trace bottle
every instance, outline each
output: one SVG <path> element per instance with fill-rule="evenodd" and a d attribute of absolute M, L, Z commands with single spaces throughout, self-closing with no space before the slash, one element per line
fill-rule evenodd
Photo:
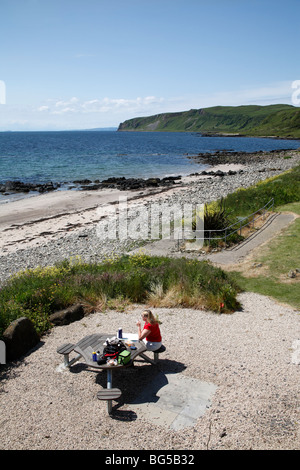
<path fill-rule="evenodd" d="M 97 361 L 97 354 L 98 353 L 94 352 L 92 354 L 93 361 Z"/>
<path fill-rule="evenodd" d="M 122 328 L 119 328 L 118 331 L 118 338 L 122 338 Z"/>

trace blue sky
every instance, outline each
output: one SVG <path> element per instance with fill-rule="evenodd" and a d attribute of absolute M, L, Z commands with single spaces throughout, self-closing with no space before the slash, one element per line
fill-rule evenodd
<path fill-rule="evenodd" d="M 294 0 L 48 0 L 0 0 L 0 130 L 45 130 L 78 129 L 117 126 L 122 121 L 134 117 L 220 105 L 230 105 L 292 103 L 292 83 L 300 78 L 299 46 L 300 42 L 300 0 Z"/>

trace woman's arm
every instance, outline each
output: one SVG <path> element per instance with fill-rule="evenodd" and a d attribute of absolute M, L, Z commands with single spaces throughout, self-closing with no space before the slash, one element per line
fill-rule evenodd
<path fill-rule="evenodd" d="M 139 340 L 143 340 L 145 338 L 150 334 L 150 330 L 144 329 L 142 329 L 144 330 L 140 332 L 139 330 L 138 337 L 139 335 Z"/>
<path fill-rule="evenodd" d="M 150 334 L 150 330 L 146 329 L 141 330 L 141 324 L 138 320 L 137 324 L 138 328 L 138 338 L 139 340 L 143 340 L 145 338 Z"/>

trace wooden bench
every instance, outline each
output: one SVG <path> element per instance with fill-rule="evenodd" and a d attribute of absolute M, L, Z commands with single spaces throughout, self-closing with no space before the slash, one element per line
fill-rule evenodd
<path fill-rule="evenodd" d="M 82 357 L 88 366 L 100 370 L 107 370 L 107 388 L 98 392 L 97 397 L 100 400 L 107 400 L 108 412 L 111 413 L 112 409 L 112 400 L 118 399 L 122 394 L 121 390 L 112 387 L 112 376 L 113 370 L 117 370 L 125 367 L 126 368 L 132 366 L 134 362 L 139 355 L 148 362 L 155 364 L 158 362 L 159 354 L 166 350 L 165 346 L 162 345 L 158 350 L 154 351 L 154 360 L 143 354 L 145 352 L 152 352 L 147 350 L 144 341 L 136 341 L 136 350 L 131 350 L 131 361 L 125 365 L 118 364 L 114 366 L 111 366 L 107 364 L 99 364 L 92 359 L 93 352 L 98 350 L 102 353 L 105 342 L 107 338 L 113 336 L 105 333 L 89 335 L 83 338 L 76 344 L 68 343 L 63 344 L 57 348 L 57 353 L 64 355 L 64 364 L 62 364 L 62 370 L 59 365 L 59 371 L 64 370 L 72 365 Z M 72 352 L 77 353 L 77 356 L 70 360 L 68 355 Z"/>
<path fill-rule="evenodd" d="M 154 362 L 157 363 L 159 358 L 159 354 L 164 352 L 166 351 L 166 347 L 163 345 L 161 345 L 161 346 L 158 350 L 154 351 Z"/>
<path fill-rule="evenodd" d="M 64 365 L 65 367 L 69 367 L 75 362 L 79 359 L 80 359 L 81 355 L 76 356 L 75 358 L 70 361 L 69 359 L 69 355 L 74 349 L 75 345 L 71 343 L 64 343 L 64 344 L 58 347 L 57 349 L 57 353 L 62 354 L 64 357 Z"/>
<path fill-rule="evenodd" d="M 117 400 L 122 394 L 121 390 L 117 388 L 108 388 L 102 390 L 97 393 L 97 398 L 100 400 L 107 400 L 108 412 L 110 414 L 112 410 L 112 400 Z"/>
<path fill-rule="evenodd" d="M 154 359 L 152 359 L 147 356 L 143 353 L 139 354 L 143 357 L 143 359 L 152 364 L 157 364 L 157 363 L 159 359 L 159 354 L 164 352 L 166 351 L 166 347 L 164 345 L 160 345 L 162 346 L 158 349 L 159 350 L 153 351 L 154 355 Z M 151 351 L 146 351 L 149 352 L 153 352 Z"/>

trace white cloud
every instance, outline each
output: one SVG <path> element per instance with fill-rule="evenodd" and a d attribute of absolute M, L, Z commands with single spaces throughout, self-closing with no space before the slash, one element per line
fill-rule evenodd
<path fill-rule="evenodd" d="M 67 99 L 49 99 L 35 106 L 31 105 L 13 106 L 8 103 L 0 106 L 0 130 L 15 130 L 80 129 L 116 126 L 128 119 L 140 116 L 148 116 L 165 112 L 176 112 L 219 105 L 236 106 L 240 105 L 257 104 L 262 105 L 280 103 L 293 104 L 292 97 L 295 90 L 292 86 L 295 80 L 280 82 L 276 82 L 255 87 L 240 87 L 240 89 L 225 91 L 221 89 L 211 93 L 187 94 L 166 98 L 150 95 L 131 98 L 122 97 L 116 98 L 105 97 L 100 99 L 96 97 L 84 100 L 74 96 Z"/>
<path fill-rule="evenodd" d="M 149 107 L 159 106 L 166 101 L 162 98 L 158 98 L 154 96 L 147 96 L 145 97 L 138 97 L 134 99 L 118 98 L 110 98 L 106 97 L 102 99 L 94 99 L 82 101 L 75 97 L 68 100 L 59 100 L 50 104 L 52 105 L 43 105 L 37 108 L 40 111 L 48 111 L 52 114 L 57 115 L 57 114 L 74 113 L 82 114 L 93 113 L 106 113 L 110 112 L 118 114 L 120 111 L 135 112 L 143 110 L 148 111 Z"/>

